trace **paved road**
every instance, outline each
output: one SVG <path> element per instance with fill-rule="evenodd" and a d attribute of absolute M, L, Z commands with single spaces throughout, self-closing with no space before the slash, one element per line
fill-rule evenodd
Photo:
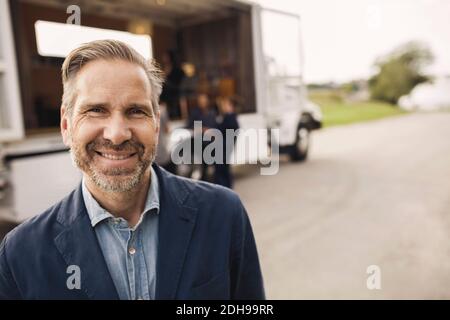
<path fill-rule="evenodd" d="M 367 123 L 325 129 L 315 134 L 309 161 L 299 164 L 282 161 L 279 173 L 274 176 L 262 176 L 253 168 L 237 181 L 236 190 L 241 196 L 252 220 L 260 253 L 268 298 L 279 299 L 329 298 L 428 298 L 450 298 L 450 113 L 405 115 Z M 379 266 L 381 273 L 381 290 L 367 290 L 367 268 L 370 264 Z"/>

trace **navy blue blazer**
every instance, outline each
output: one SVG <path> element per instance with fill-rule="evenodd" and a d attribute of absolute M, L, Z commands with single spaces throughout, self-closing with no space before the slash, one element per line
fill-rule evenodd
<path fill-rule="evenodd" d="M 175 176 L 154 165 L 160 184 L 160 206 L 158 256 L 156 275 L 156 299 L 265 299 L 262 276 L 252 229 L 246 212 L 237 195 L 228 189 L 202 182 L 196 182 Z M 0 299 L 118 299 L 118 295 L 103 256 L 84 204 L 81 185 L 64 199 L 41 214 L 21 224 L 6 236 L 0 247 Z M 67 270 L 70 265 L 80 266 L 80 289 L 69 289 L 66 283 L 73 271 Z"/>

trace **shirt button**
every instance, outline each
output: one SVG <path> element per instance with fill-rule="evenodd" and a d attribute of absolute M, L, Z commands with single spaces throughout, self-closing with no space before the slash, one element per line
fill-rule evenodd
<path fill-rule="evenodd" d="M 134 247 L 130 247 L 129 249 L 129 253 L 132 255 L 134 255 L 136 253 L 136 249 Z"/>

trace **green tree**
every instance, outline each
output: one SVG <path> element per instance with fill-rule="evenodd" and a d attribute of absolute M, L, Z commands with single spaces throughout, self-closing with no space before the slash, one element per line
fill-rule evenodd
<path fill-rule="evenodd" d="M 418 42 L 409 42 L 399 47 L 383 58 L 377 60 L 375 64 L 379 72 L 373 76 L 369 81 L 369 85 L 372 99 L 384 101 L 391 103 L 396 104 L 401 96 L 408 94 L 418 84 L 430 80 L 423 72 L 424 67 L 430 64 L 434 59 L 433 55 L 428 47 L 422 43 Z"/>

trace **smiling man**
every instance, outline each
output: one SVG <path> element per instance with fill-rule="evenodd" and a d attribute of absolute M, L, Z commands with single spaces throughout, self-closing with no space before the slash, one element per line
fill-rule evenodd
<path fill-rule="evenodd" d="M 65 143 L 70 149 L 73 161 L 84 175 L 79 187 L 64 199 L 41 214 L 23 223 L 6 236 L 0 247 L 0 299 L 264 299 L 262 277 L 253 232 L 246 212 L 236 194 L 226 188 L 180 178 L 168 173 L 153 163 L 155 156 L 159 130 L 158 96 L 161 90 L 160 71 L 125 43 L 109 40 L 88 43 L 72 51 L 65 60 L 62 69 L 64 92 L 61 110 L 61 131 Z"/>

